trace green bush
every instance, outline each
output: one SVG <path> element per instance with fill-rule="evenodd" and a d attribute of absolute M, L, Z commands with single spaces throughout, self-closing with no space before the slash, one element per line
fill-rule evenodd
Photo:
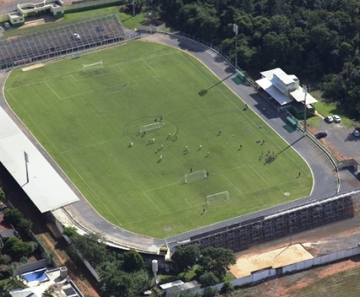
<path fill-rule="evenodd" d="M 213 297 L 219 295 L 218 289 L 216 287 L 212 288 L 213 287 L 209 287 L 205 288 L 203 295 L 203 297 Z"/>
<path fill-rule="evenodd" d="M 71 237 L 76 234 L 77 234 L 76 228 L 72 226 L 67 226 L 63 227 L 63 234 L 67 235 L 67 236 Z"/>
<path fill-rule="evenodd" d="M 11 257 L 9 255 L 3 254 L 1 255 L 0 256 L 0 264 L 9 264 L 11 261 Z"/>
<path fill-rule="evenodd" d="M 226 281 L 220 291 L 221 294 L 224 294 L 234 291 L 234 288 L 232 284 L 228 281 Z"/>

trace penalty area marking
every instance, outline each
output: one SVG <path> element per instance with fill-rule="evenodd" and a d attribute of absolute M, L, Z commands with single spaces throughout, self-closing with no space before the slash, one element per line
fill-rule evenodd
<path fill-rule="evenodd" d="M 26 67 L 21 68 L 22 71 L 24 72 L 32 70 L 46 66 L 45 65 L 44 63 L 40 63 L 38 64 L 37 64 Z"/>

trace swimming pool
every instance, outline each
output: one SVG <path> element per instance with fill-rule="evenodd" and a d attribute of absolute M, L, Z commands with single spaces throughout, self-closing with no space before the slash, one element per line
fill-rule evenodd
<path fill-rule="evenodd" d="M 41 269 L 43 270 L 39 270 L 28 273 L 23 274 L 22 277 L 29 282 L 37 281 L 41 282 L 44 281 L 49 280 L 49 279 L 46 274 L 46 269 Z"/>

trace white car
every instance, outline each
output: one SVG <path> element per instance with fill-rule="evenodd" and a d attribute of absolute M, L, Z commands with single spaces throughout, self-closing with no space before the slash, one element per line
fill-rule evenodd
<path fill-rule="evenodd" d="M 335 123 L 340 123 L 341 122 L 341 118 L 337 115 L 333 115 L 333 119 Z"/>
<path fill-rule="evenodd" d="M 334 120 L 332 116 L 326 116 L 324 120 L 328 123 L 332 123 Z"/>
<path fill-rule="evenodd" d="M 5 22 L 4 25 L 6 28 L 10 28 L 11 26 L 9 22 Z"/>
<path fill-rule="evenodd" d="M 356 129 L 355 129 L 353 133 L 354 136 L 356 137 L 360 137 L 360 131 Z"/>
<path fill-rule="evenodd" d="M 72 36 L 73 40 L 74 39 L 80 40 L 81 38 L 79 34 L 77 33 L 73 33 Z"/>

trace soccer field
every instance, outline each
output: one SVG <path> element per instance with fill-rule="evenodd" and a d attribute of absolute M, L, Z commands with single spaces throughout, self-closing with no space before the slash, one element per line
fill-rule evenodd
<path fill-rule="evenodd" d="M 162 45 L 139 41 L 132 41 L 127 44 L 85 55 L 81 57 L 48 64 L 44 67 L 25 72 L 18 69 L 12 72 L 6 83 L 5 93 L 8 103 L 98 212 L 114 224 L 134 232 L 156 237 L 166 237 L 305 196 L 310 193 L 312 182 L 311 172 L 303 159 L 249 109 L 243 110 L 244 103 L 223 84 L 202 64 L 187 53 Z M 83 64 L 91 64 L 102 60 L 102 67 L 84 70 Z M 192 176 L 184 177 L 191 171 L 206 171 L 198 180 Z M 140 134 L 141 127 L 152 124 L 161 126 Z M 225 191 L 229 193 L 228 197 L 223 196 L 207 199 L 208 195 Z"/>

